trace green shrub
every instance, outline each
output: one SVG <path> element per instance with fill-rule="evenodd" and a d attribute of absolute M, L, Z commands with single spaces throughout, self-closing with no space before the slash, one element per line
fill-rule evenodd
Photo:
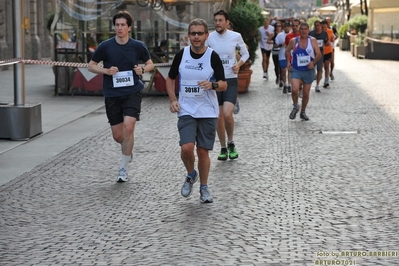
<path fill-rule="evenodd" d="M 249 53 L 249 59 L 251 64 L 255 63 L 256 55 L 256 51 L 258 48 L 258 39 L 259 33 L 258 28 L 264 24 L 265 17 L 262 14 L 262 9 L 255 3 L 251 1 L 245 0 L 239 0 L 236 4 L 229 12 L 230 20 L 234 26 L 234 30 L 240 33 L 245 43 L 247 44 Z"/>
<path fill-rule="evenodd" d="M 347 39 L 348 37 L 347 33 L 349 30 L 349 26 L 348 22 L 344 24 L 339 28 L 338 33 L 340 38 L 343 39 Z"/>
<path fill-rule="evenodd" d="M 47 15 L 47 22 L 46 27 L 49 33 L 51 32 L 51 26 L 53 22 L 55 15 L 55 13 L 51 13 Z"/>
<path fill-rule="evenodd" d="M 356 33 L 364 33 L 367 28 L 368 21 L 368 17 L 365 15 L 360 15 L 353 18 L 348 21 L 349 27 L 356 30 Z"/>

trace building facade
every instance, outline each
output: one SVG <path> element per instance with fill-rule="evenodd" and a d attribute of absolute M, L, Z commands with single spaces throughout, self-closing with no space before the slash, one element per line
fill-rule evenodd
<path fill-rule="evenodd" d="M 30 0 L 28 1 L 23 1 L 22 12 L 23 23 L 21 22 L 24 34 L 24 50 L 25 58 L 35 59 L 52 58 L 53 49 L 53 41 L 47 29 L 47 20 L 50 15 L 56 11 L 56 0 Z M 13 15 L 14 11 L 13 0 L 0 0 L 0 60 L 12 59 L 14 51 L 13 38 Z M 6 66 L 2 66 L 0 70 L 3 70 L 9 68 Z"/>

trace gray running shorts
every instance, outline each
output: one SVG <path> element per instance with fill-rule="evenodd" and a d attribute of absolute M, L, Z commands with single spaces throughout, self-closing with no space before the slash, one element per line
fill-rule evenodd
<path fill-rule="evenodd" d="M 187 143 L 196 143 L 197 147 L 201 147 L 212 151 L 215 142 L 216 132 L 217 118 L 194 118 L 188 115 L 179 117 L 177 125 L 179 132 L 180 139 L 179 144 L 181 146 Z"/>

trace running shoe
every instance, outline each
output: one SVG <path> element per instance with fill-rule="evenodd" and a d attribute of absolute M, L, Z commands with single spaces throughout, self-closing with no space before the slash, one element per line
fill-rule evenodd
<path fill-rule="evenodd" d="M 324 83 L 323 88 L 329 88 L 329 83 Z"/>
<path fill-rule="evenodd" d="M 229 157 L 230 159 L 234 159 L 238 158 L 238 153 L 235 147 L 235 144 L 233 143 L 229 143 L 228 146 Z"/>
<path fill-rule="evenodd" d="M 291 93 L 292 91 L 292 89 L 290 85 L 288 85 L 287 90 L 288 93 Z"/>
<path fill-rule="evenodd" d="M 284 82 L 283 84 L 282 80 L 279 81 L 279 86 L 280 88 L 284 86 Z"/>
<path fill-rule="evenodd" d="M 221 148 L 221 151 L 218 157 L 218 160 L 227 160 L 228 156 L 228 152 L 227 148 Z"/>
<path fill-rule="evenodd" d="M 332 74 L 334 73 L 330 73 L 330 79 L 333 80 L 335 79 L 334 75 Z"/>
<path fill-rule="evenodd" d="M 318 85 L 315 87 L 315 92 L 321 92 Z"/>
<path fill-rule="evenodd" d="M 212 203 L 213 201 L 213 199 L 210 193 L 210 192 L 207 187 L 205 187 L 200 189 L 200 201 L 203 203 Z"/>
<path fill-rule="evenodd" d="M 275 82 L 277 86 L 279 83 L 279 78 L 277 77 Z"/>
<path fill-rule="evenodd" d="M 297 112 L 298 114 L 299 109 L 298 109 L 294 107 L 289 116 L 290 119 L 295 119 Z"/>
<path fill-rule="evenodd" d="M 119 170 L 117 178 L 117 182 L 126 182 L 128 179 L 128 175 L 127 171 L 123 168 L 119 169 Z"/>
<path fill-rule="evenodd" d="M 283 93 L 287 93 L 288 87 L 289 86 L 284 86 L 283 89 Z"/>
<path fill-rule="evenodd" d="M 301 119 L 307 121 L 309 120 L 308 116 L 306 115 L 305 111 L 301 111 L 300 116 Z"/>
<path fill-rule="evenodd" d="M 236 114 L 240 111 L 239 100 L 237 97 L 236 102 L 234 108 L 233 113 Z"/>
<path fill-rule="evenodd" d="M 194 178 L 191 178 L 191 177 L 187 175 L 184 183 L 181 189 L 181 195 L 184 197 L 189 197 L 191 195 L 192 191 L 193 184 L 198 180 L 198 171 L 196 171 L 196 174 Z"/>
<path fill-rule="evenodd" d="M 265 74 L 264 72 L 264 77 L 267 81 L 269 79 L 267 71 Z"/>

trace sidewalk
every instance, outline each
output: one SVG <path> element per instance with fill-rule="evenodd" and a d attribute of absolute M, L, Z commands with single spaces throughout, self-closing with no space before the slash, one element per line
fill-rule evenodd
<path fill-rule="evenodd" d="M 336 80 L 330 82 L 330 88 L 316 94 L 313 85 L 307 111 L 310 121 L 292 120 L 288 118 L 292 105 L 290 95 L 286 95 L 274 84 L 273 63 L 269 67 L 270 81 L 263 80 L 260 58 L 253 67 L 252 83 L 248 93 L 239 95 L 242 110 L 236 116 L 235 140 L 240 157 L 236 160 L 216 161 L 220 146 L 217 141 L 211 154 L 211 169 L 209 185 L 214 197 L 214 204 L 199 204 L 198 183 L 189 199 L 181 198 L 180 191 L 185 173 L 180 157 L 175 115 L 168 112 L 169 101 L 167 97 L 144 97 L 142 117 L 136 128 L 134 159 L 129 172 L 130 181 L 122 184 L 114 182 L 120 158 L 120 148 L 112 139 L 102 106 L 102 99 L 93 98 L 47 95 L 42 99 L 27 96 L 27 101 L 42 101 L 43 124 L 52 125 L 43 135 L 0 154 L 2 187 L 0 185 L 0 265 L 310 265 L 335 259 L 343 263 L 361 265 L 399 265 L 399 238 L 397 231 L 399 224 L 398 190 L 399 104 L 398 97 L 399 85 L 393 81 L 399 67 L 399 62 L 360 60 L 337 48 L 335 73 Z M 4 179 L 7 169 L 20 167 L 36 157 L 42 157 L 19 174 L 15 172 Z M 58 114 L 63 103 L 74 105 L 81 113 L 73 112 Z M 68 143 L 62 142 L 73 134 L 75 138 Z M 57 141 L 64 143 L 56 150 L 49 149 L 58 146 Z M 44 90 L 51 92 L 50 81 Z M 54 123 L 62 119 L 69 120 L 65 123 Z"/>
<path fill-rule="evenodd" d="M 5 139 L 0 139 L 0 185 L 5 183 L 30 170 L 37 165 L 51 158 L 82 139 L 93 134 L 100 128 L 108 125 L 102 110 L 103 105 L 103 97 L 73 96 L 54 96 L 54 75 L 51 66 L 43 65 L 25 65 L 25 103 L 41 103 L 42 121 L 42 129 L 43 133 L 26 141 L 13 141 Z M 0 92 L 0 101 L 14 103 L 14 98 L 13 67 L 10 65 L 10 69 L 5 71 L 0 71 L 0 78 L 2 85 Z"/>

